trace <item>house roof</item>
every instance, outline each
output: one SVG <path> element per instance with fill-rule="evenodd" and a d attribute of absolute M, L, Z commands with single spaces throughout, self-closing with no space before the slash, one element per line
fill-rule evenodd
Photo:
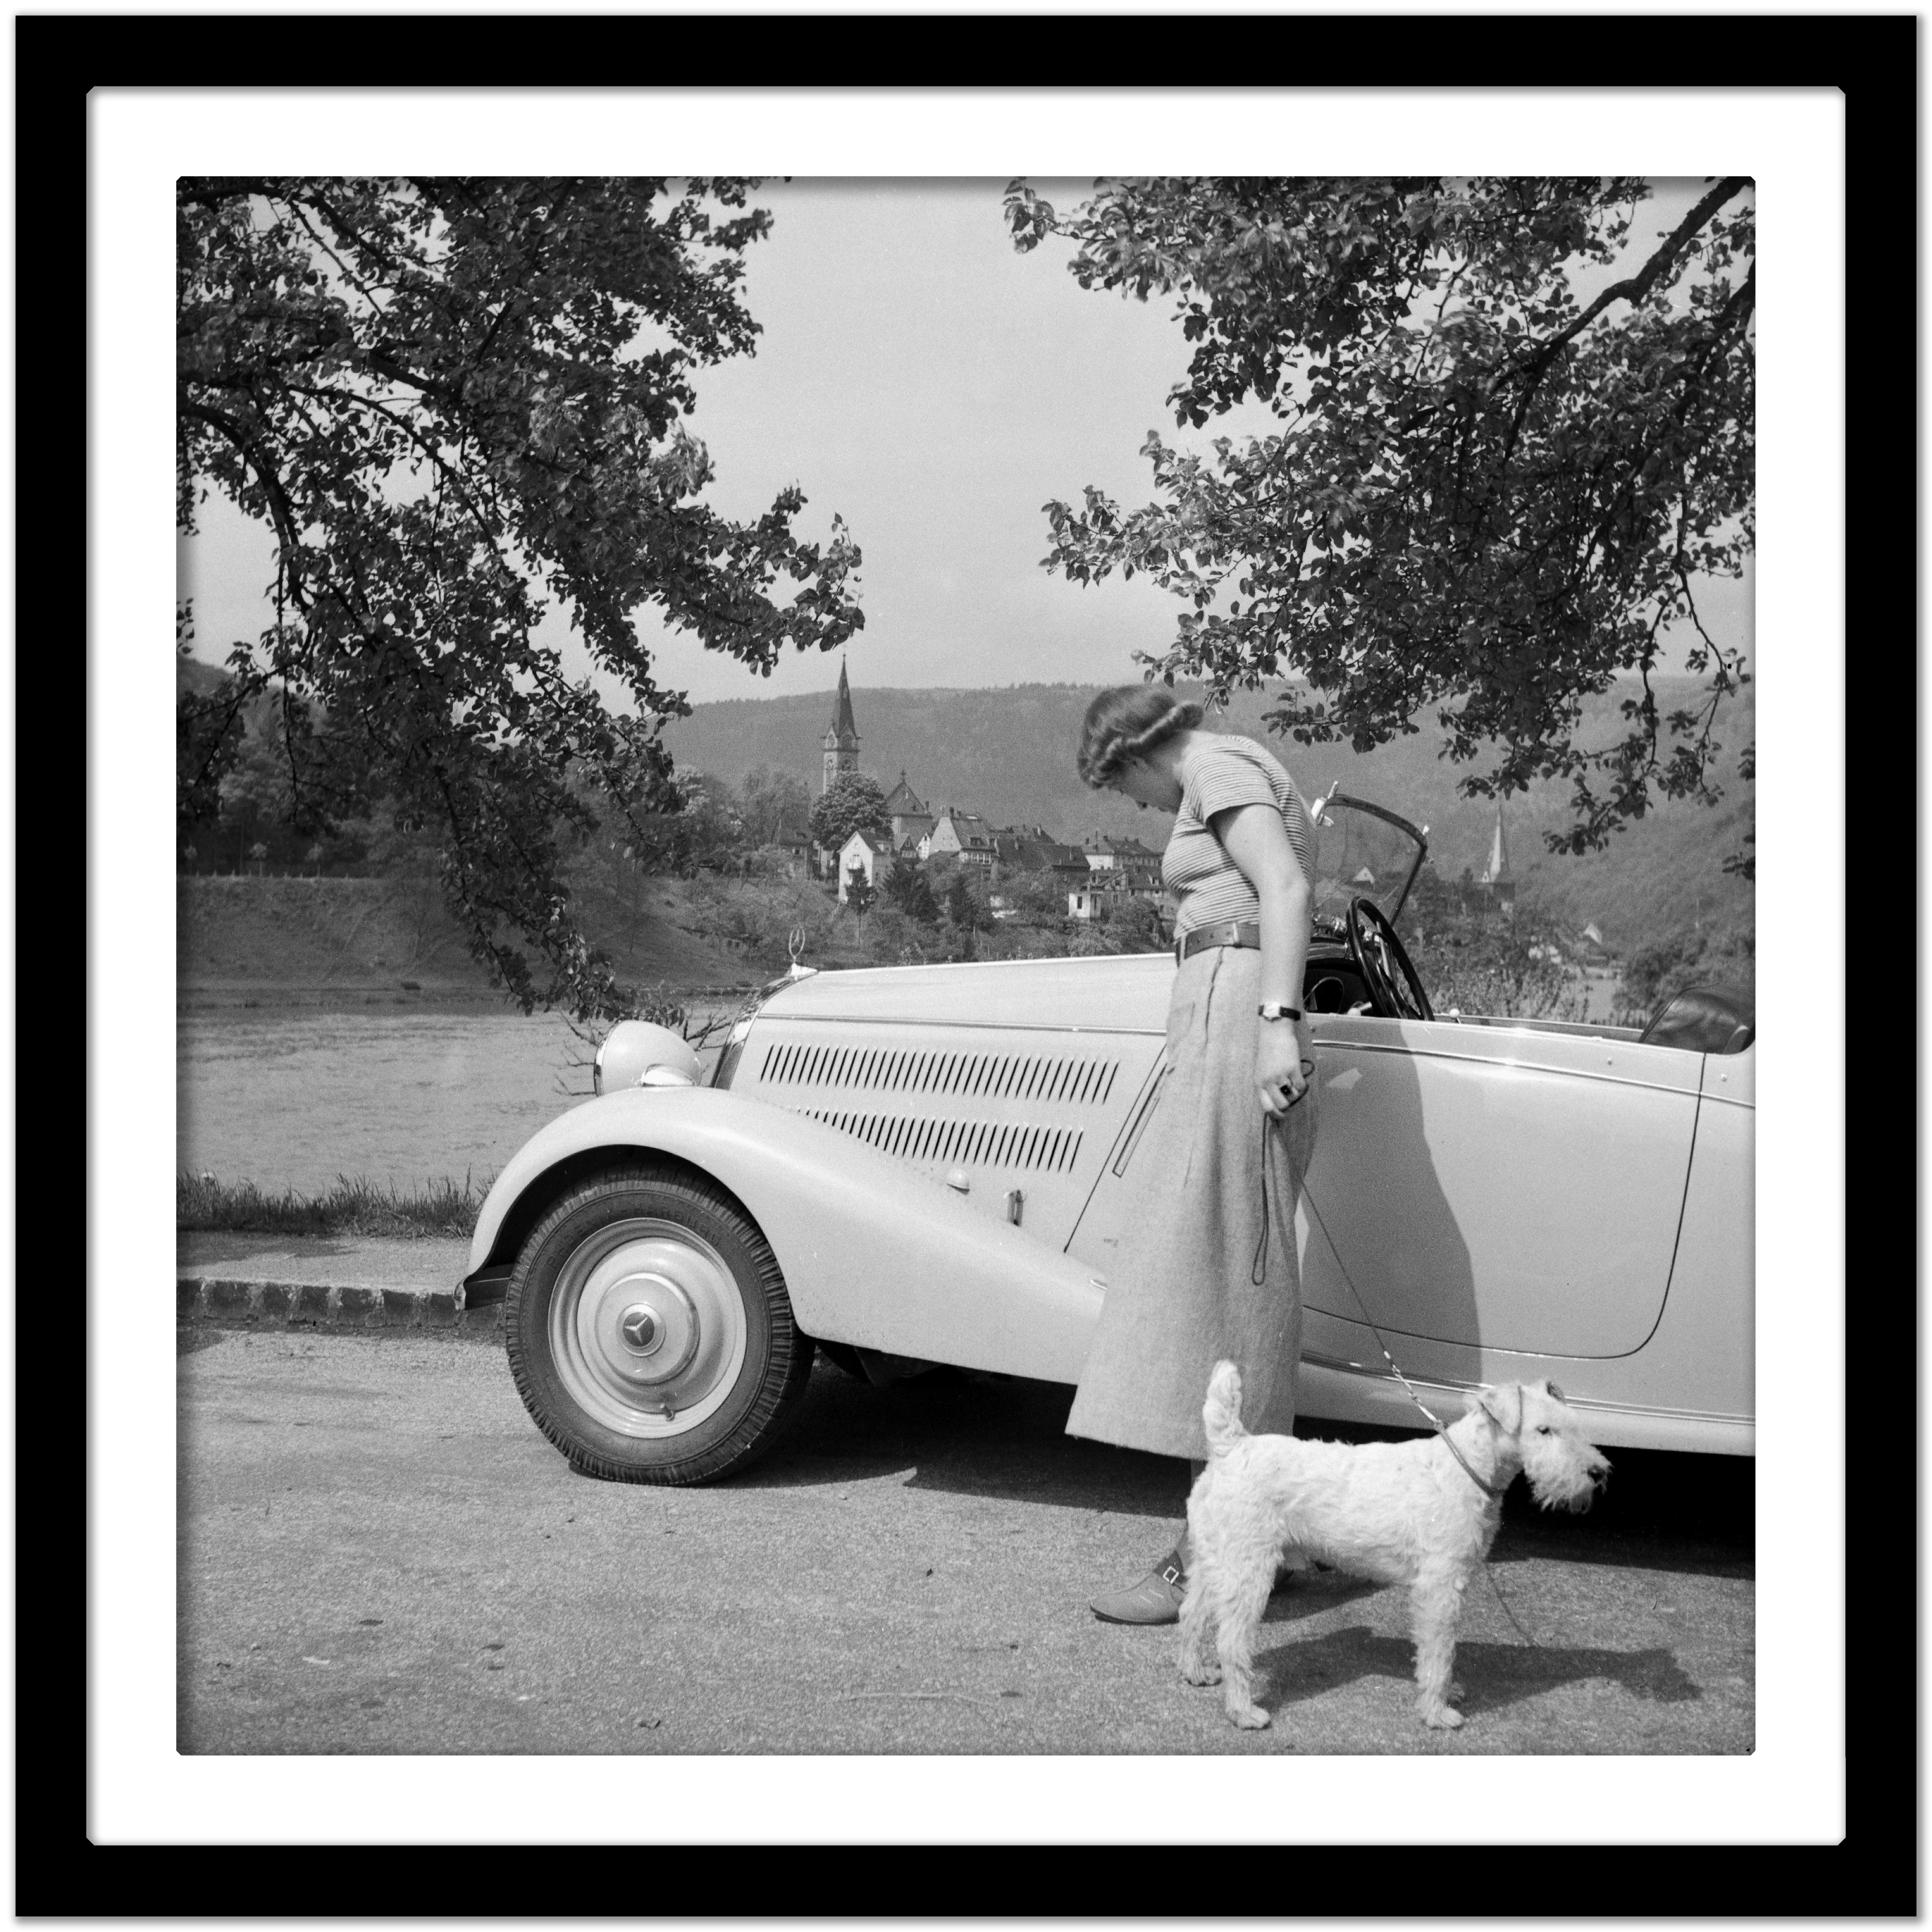
<path fill-rule="evenodd" d="M 1082 849 L 1085 854 L 1107 854 L 1129 862 L 1160 863 L 1160 855 L 1142 844 L 1137 838 L 1096 836 L 1090 838 Z"/>
<path fill-rule="evenodd" d="M 907 784 L 905 772 L 902 768 L 897 784 L 886 796 L 886 808 L 889 814 L 897 816 L 915 816 L 925 814 L 928 808 Z"/>
<path fill-rule="evenodd" d="M 1066 845 L 1036 831 L 999 833 L 995 842 L 998 854 L 1002 859 L 1031 869 L 1045 870 L 1062 866 L 1085 871 L 1085 856 L 1078 848 Z"/>
<path fill-rule="evenodd" d="M 986 820 L 976 814 L 964 812 L 950 806 L 938 816 L 940 821 L 950 820 L 955 836 L 967 849 L 991 850 L 994 848 L 994 835 Z"/>

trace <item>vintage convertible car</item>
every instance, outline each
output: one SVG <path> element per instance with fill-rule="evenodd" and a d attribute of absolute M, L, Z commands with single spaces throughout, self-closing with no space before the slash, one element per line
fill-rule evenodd
<path fill-rule="evenodd" d="M 772 1447 L 796 1413 L 815 1350 L 877 1382 L 944 1364 L 1065 1384 L 1077 1382 L 1136 1196 L 1163 1180 L 1135 1158 L 1156 1107 L 1172 955 L 793 973 L 751 1001 L 708 1073 L 676 1034 L 632 1022 L 614 1028 L 598 1054 L 598 1094 L 537 1133 L 502 1169 L 480 1212 L 465 1288 L 471 1305 L 503 1298 L 509 1364 L 532 1418 L 578 1468 L 616 1480 L 677 1484 L 715 1478 Z M 1319 1136 L 1294 1223 L 1306 1313 L 1298 1405 L 1312 1419 L 1426 1427 L 1389 1358 L 1444 1420 L 1478 1383 L 1552 1377 L 1600 1444 L 1752 1454 L 1754 1022 L 1743 1001 L 1708 988 L 1680 995 L 1644 1030 L 1433 1012 L 1394 928 L 1426 848 L 1421 831 L 1360 800 L 1318 801 L 1317 924 L 1304 986 L 1318 1059 Z"/>

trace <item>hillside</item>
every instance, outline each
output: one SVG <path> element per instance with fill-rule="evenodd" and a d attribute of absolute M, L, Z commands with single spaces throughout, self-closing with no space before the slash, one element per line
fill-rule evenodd
<path fill-rule="evenodd" d="M 190 692 L 198 696 L 205 696 L 227 682 L 228 674 L 222 668 L 176 653 L 176 688 L 178 695 L 182 692 Z"/>
<path fill-rule="evenodd" d="M 1072 757 L 1090 688 L 1041 685 L 1004 689 L 857 689 L 854 694 L 863 770 L 890 788 L 901 772 L 928 805 L 975 810 L 1000 824 L 1038 824 L 1069 841 L 1124 833 L 1159 848 L 1169 822 L 1114 796 L 1087 790 L 1075 774 Z M 1567 787 L 1547 783 L 1508 802 L 1505 833 L 1521 900 L 1573 929 L 1594 920 L 1611 948 L 1624 952 L 1696 924 L 1716 934 L 1749 934 L 1754 928 L 1754 889 L 1721 869 L 1754 826 L 1754 788 L 1736 782 L 1737 754 L 1754 736 L 1754 692 L 1730 699 L 1720 722 L 1719 806 L 1667 803 L 1616 837 L 1607 850 L 1576 858 L 1550 856 L 1540 836 L 1566 822 Z M 1428 729 L 1359 757 L 1345 746 L 1302 747 L 1268 739 L 1307 794 L 1340 784 L 1427 826 L 1432 862 L 1445 880 L 1484 868 L 1494 827 L 1494 806 L 1456 794 L 1459 770 L 1438 757 L 1436 732 Z M 820 694 L 706 704 L 665 728 L 664 739 L 680 766 L 737 784 L 754 764 L 794 772 L 817 795 L 821 766 L 820 740 L 833 706 L 831 689 Z M 730 956 L 680 928 L 681 904 L 650 928 L 611 933 L 606 941 L 639 976 L 687 984 L 722 983 L 734 976 Z M 436 959 L 417 964 L 460 984 L 484 984 L 451 926 Z M 1260 719 L 1273 699 L 1246 694 L 1216 725 L 1267 739 Z M 356 983 L 388 983 L 400 938 L 371 950 Z M 1615 733 L 1616 693 L 1586 706 L 1586 733 L 1600 743 Z M 217 668 L 181 659 L 178 683 L 206 690 L 223 675 Z M 251 927 L 227 950 L 252 959 L 272 943 L 272 926 Z M 220 948 L 211 928 L 197 946 L 194 976 L 206 977 Z M 339 983 L 346 966 L 322 970 L 327 954 L 301 967 L 304 983 Z M 1693 680 L 1658 680 L 1663 709 L 1689 700 Z M 237 982 L 250 976 L 222 968 L 214 976 Z M 382 881 L 323 881 L 380 889 Z"/>
<path fill-rule="evenodd" d="M 912 787 L 934 808 L 952 803 L 1004 824 L 1040 824 L 1066 839 L 1127 832 L 1158 848 L 1169 821 L 1080 784 L 1072 764 L 1089 688 L 1036 685 L 1004 690 L 854 690 L 862 768 L 890 788 L 903 768 Z M 1521 898 L 1571 926 L 1594 920 L 1612 946 L 1629 949 L 1658 933 L 1702 921 L 1707 928 L 1749 932 L 1754 920 L 1754 888 L 1720 869 L 1754 826 L 1753 787 L 1736 782 L 1736 755 L 1754 735 L 1754 701 L 1748 686 L 1720 718 L 1720 806 L 1668 803 L 1617 836 L 1606 851 L 1573 859 L 1548 854 L 1540 835 L 1564 824 L 1568 787 L 1544 784 L 1508 802 L 1505 836 Z M 1437 757 L 1437 734 L 1428 729 L 1359 757 L 1345 746 L 1304 747 L 1268 739 L 1259 719 L 1274 700 L 1253 693 L 1238 699 L 1218 727 L 1266 739 L 1309 794 L 1340 784 L 1427 826 L 1432 862 L 1445 879 L 1484 866 L 1494 826 L 1494 805 L 1456 796 L 1459 770 Z M 830 689 L 821 694 L 706 704 L 665 728 L 664 739 L 679 763 L 736 784 L 757 764 L 794 772 L 818 793 L 824 732 L 834 703 Z M 1618 693 L 1593 701 L 1585 712 L 1589 740 L 1605 742 L 1614 734 Z M 1659 680 L 1663 709 L 1688 700 L 1694 680 Z"/>
<path fill-rule="evenodd" d="M 503 997 L 466 950 L 461 934 L 433 884 L 408 879 L 200 876 L 178 880 L 177 999 L 189 1005 L 406 1003 L 412 999 L 500 1004 Z M 630 911 L 621 922 L 592 936 L 609 947 L 620 974 L 647 987 L 663 982 L 685 990 L 756 982 L 766 969 L 693 936 L 681 923 L 693 916 L 682 883 L 652 882 L 658 904 Z"/>

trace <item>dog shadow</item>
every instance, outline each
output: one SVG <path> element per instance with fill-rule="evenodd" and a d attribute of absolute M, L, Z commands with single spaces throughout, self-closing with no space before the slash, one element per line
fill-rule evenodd
<path fill-rule="evenodd" d="M 1477 1640 L 1462 1640 L 1456 1648 L 1455 1675 L 1466 1690 L 1460 1706 L 1466 1717 L 1498 1710 L 1570 1684 L 1594 1680 L 1614 1684 L 1634 1698 L 1656 1704 L 1678 1704 L 1696 1701 L 1704 1694 L 1666 1648 L 1619 1651 L 1593 1646 L 1529 1646 Z M 1408 1638 L 1387 1636 L 1359 1624 L 1280 1646 L 1256 1658 L 1257 1696 L 1270 1708 L 1307 1701 L 1370 1677 L 1390 1678 L 1413 1692 L 1414 1649 Z M 1333 1597 L 1311 1609 L 1329 1606 Z"/>
<path fill-rule="evenodd" d="M 1387 1586 L 1338 1572 L 1305 1572 L 1284 1582 L 1279 1582 L 1263 1615 L 1262 1624 L 1295 1623 L 1375 1594 Z"/>

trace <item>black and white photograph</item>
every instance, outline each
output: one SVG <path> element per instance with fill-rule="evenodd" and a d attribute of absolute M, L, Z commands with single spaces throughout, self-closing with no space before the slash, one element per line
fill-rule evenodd
<path fill-rule="evenodd" d="M 184 1777 L 322 1778 L 432 1760 L 454 1792 L 515 1760 L 626 1760 L 632 1792 L 676 1792 L 675 1838 L 720 1775 L 986 1780 L 1042 1794 L 1069 1759 L 1108 1778 L 1303 1779 L 1476 1757 L 1521 1784 L 1549 1760 L 1597 1760 L 1633 1803 L 1702 1778 L 1744 1805 L 1764 1748 L 1760 1551 L 1760 1414 L 1786 1399 L 1788 1252 L 1764 1252 L 1758 1127 L 1758 700 L 1791 708 L 1790 652 L 1760 598 L 1759 224 L 1777 193 L 1742 122 L 1727 172 L 1661 164 L 1685 142 L 1546 142 L 1558 166 L 1449 166 L 1483 144 L 1368 136 L 1240 142 L 1217 172 L 1033 167 L 836 164 L 633 173 L 616 106 L 540 95 L 551 136 L 394 144 L 424 166 L 298 170 L 314 141 L 182 137 L 166 183 L 172 287 L 174 1433 L 166 1745 Z"/>

